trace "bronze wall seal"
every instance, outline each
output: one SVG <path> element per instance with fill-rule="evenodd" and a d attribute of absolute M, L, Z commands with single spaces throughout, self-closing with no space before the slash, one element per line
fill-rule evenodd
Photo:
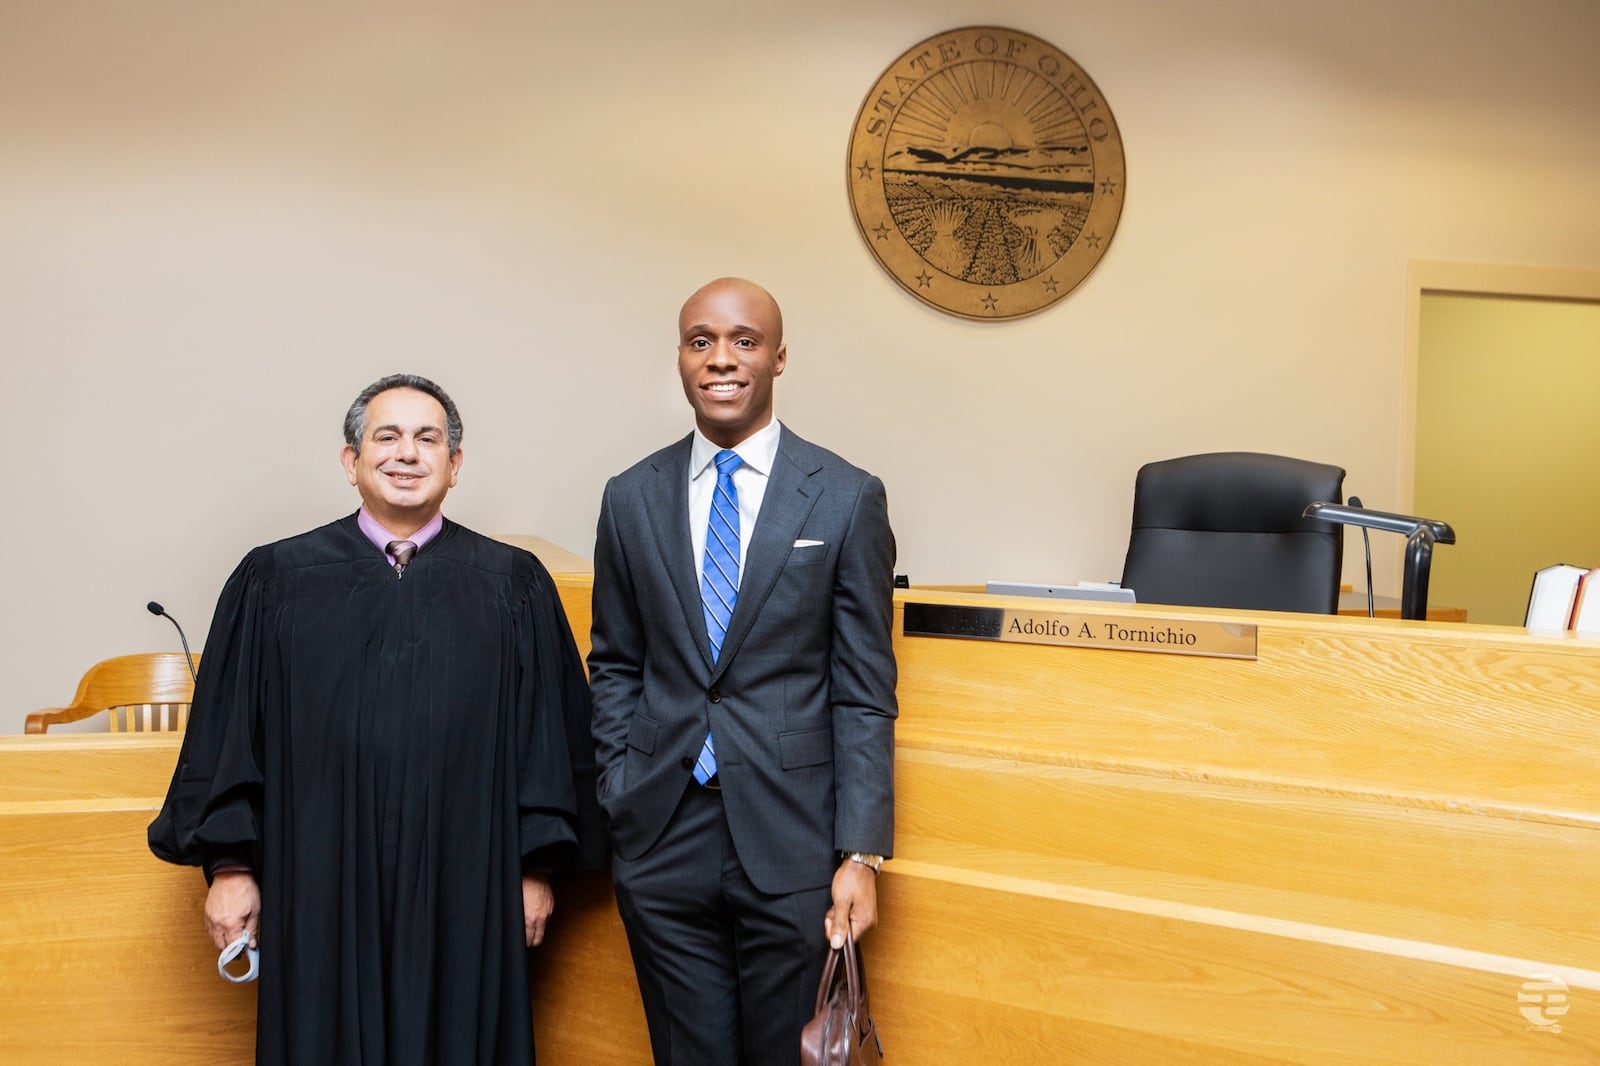
<path fill-rule="evenodd" d="M 999 27 L 968 27 L 941 33 L 914 46 L 892 63 L 865 97 L 852 131 L 846 172 L 852 207 L 862 237 L 884 268 L 910 293 L 938 309 L 977 320 L 1006 319 L 1029 314 L 1060 300 L 1088 275 L 1108 248 L 1120 216 L 1126 179 L 1121 137 L 1110 108 L 1089 76 L 1061 50 L 1032 35 Z"/>

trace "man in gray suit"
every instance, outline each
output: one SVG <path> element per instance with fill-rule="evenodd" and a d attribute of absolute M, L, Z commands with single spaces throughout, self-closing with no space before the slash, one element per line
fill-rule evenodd
<path fill-rule="evenodd" d="M 611 830 L 618 907 L 627 930 L 657 1064 L 774 1066 L 798 1061 L 799 1030 L 810 1015 L 828 940 L 841 945 L 847 928 L 858 938 L 876 923 L 876 869 L 892 850 L 895 671 L 891 642 L 894 545 L 881 481 L 784 428 L 773 418 L 773 384 L 787 364 L 781 313 L 771 295 L 749 281 L 724 277 L 695 292 L 680 311 L 678 369 L 697 423 L 695 432 L 618 475 L 606 486 L 597 533 L 590 668 L 600 796 Z"/>

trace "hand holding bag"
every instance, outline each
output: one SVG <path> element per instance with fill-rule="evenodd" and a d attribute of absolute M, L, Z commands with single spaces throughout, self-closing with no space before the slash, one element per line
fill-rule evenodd
<path fill-rule="evenodd" d="M 815 1015 L 801 1030 L 801 1066 L 869 1066 L 882 1060 L 882 1045 L 869 1012 L 864 970 L 858 949 L 848 934 L 843 948 L 831 949 L 819 985 Z"/>

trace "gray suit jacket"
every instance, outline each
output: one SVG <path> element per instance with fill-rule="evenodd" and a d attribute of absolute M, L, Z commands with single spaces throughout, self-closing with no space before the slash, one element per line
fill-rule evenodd
<path fill-rule="evenodd" d="M 890 854 L 893 846 L 893 742 L 896 671 L 891 644 L 894 547 L 882 481 L 782 428 L 774 465 L 746 554 L 735 608 L 719 661 L 712 665 L 699 594 L 699 562 L 692 558 L 688 511 L 688 465 L 692 436 L 661 450 L 608 482 L 602 504 L 596 545 L 590 668 L 600 794 L 617 855 L 636 859 L 655 843 L 681 796 L 708 727 L 714 732 L 725 813 L 737 852 L 751 881 L 764 892 L 792 892 L 828 884 L 842 850 Z"/>

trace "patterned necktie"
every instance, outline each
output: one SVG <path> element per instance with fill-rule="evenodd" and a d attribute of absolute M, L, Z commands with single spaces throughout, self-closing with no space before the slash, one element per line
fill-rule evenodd
<path fill-rule="evenodd" d="M 740 526 L 737 491 L 732 475 L 742 464 L 741 458 L 731 450 L 722 450 L 715 457 L 717 473 L 707 531 L 701 583 L 702 604 L 713 663 L 718 660 L 736 602 L 740 567 Z M 717 773 L 717 764 L 713 739 L 709 731 L 698 756 L 694 770 L 694 780 L 703 785 Z"/>
<path fill-rule="evenodd" d="M 418 549 L 416 544 L 410 541 L 391 541 L 387 546 L 387 552 L 395 558 L 394 569 L 398 578 L 402 576 L 406 567 L 414 556 Z"/>

